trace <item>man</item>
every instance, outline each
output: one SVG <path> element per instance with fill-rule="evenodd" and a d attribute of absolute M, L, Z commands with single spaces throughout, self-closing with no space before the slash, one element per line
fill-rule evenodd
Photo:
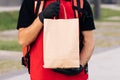
<path fill-rule="evenodd" d="M 31 80 L 88 80 L 87 67 L 88 69 L 87 64 L 92 54 L 94 48 L 93 31 L 91 31 L 95 29 L 92 12 L 89 3 L 85 0 L 84 1 L 83 16 L 81 17 L 80 24 L 80 66 L 81 64 L 80 70 L 82 67 L 82 69 L 79 74 L 70 76 L 56 72 L 51 69 L 44 69 L 43 66 L 43 29 L 44 25 L 42 24 L 44 23 L 43 20 L 45 18 L 50 18 L 50 19 L 54 17 L 55 16 L 59 16 L 59 18 L 63 18 L 63 11 L 59 10 L 61 9 L 61 3 L 65 6 L 66 12 L 68 16 L 68 18 L 74 18 L 74 11 L 72 8 L 72 1 L 70 0 L 60 0 L 60 3 L 55 1 L 56 0 L 46 0 L 45 6 L 43 11 L 36 17 L 35 18 L 34 11 L 34 1 L 32 0 L 24 0 L 20 11 L 18 23 L 17 29 L 19 30 L 18 35 L 18 39 L 19 43 L 23 48 L 29 45 L 31 45 L 30 54 L 30 74 Z"/>

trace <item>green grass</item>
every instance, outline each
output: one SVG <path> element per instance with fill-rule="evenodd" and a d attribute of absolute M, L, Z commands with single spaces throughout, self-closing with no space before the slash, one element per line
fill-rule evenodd
<path fill-rule="evenodd" d="M 113 17 L 117 16 L 120 17 L 120 11 L 116 10 L 109 9 L 105 8 L 101 8 L 101 16 L 100 20 L 97 21 L 109 21 L 116 22 L 120 22 L 120 20 L 107 20 L 107 18 Z"/>
<path fill-rule="evenodd" d="M 18 11 L 13 11 L 15 12 L 4 12 L 0 13 L 0 32 L 2 30 L 6 30 L 15 29 L 17 24 L 18 16 Z"/>
<path fill-rule="evenodd" d="M 0 40 L 0 50 L 4 50 L 17 51 L 21 51 L 21 48 L 16 40 L 10 41 L 6 41 Z"/>
<path fill-rule="evenodd" d="M 4 60 L 0 61 L 0 74 L 6 73 L 7 72 L 14 71 L 18 70 L 23 69 L 23 66 L 22 66 L 20 61 L 14 60 Z"/>
<path fill-rule="evenodd" d="M 102 15 L 101 13 L 101 18 L 106 18 L 114 16 L 120 16 L 120 11 L 114 10 L 104 8 L 103 7 L 101 11 Z"/>

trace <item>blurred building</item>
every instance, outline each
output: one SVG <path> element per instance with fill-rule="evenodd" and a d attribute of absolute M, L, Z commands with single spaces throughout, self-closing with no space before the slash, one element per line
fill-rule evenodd
<path fill-rule="evenodd" d="M 20 5 L 22 2 L 22 0 L 0 0 L 0 6 L 20 6 Z"/>

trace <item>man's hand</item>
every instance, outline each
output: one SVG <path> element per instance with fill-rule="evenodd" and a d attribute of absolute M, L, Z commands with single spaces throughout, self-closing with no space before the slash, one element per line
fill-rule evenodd
<path fill-rule="evenodd" d="M 43 23 L 44 18 L 51 18 L 49 19 L 53 18 L 53 17 L 58 15 L 59 14 L 60 4 L 59 2 L 54 2 L 50 4 L 40 13 L 39 18 L 42 23 Z"/>

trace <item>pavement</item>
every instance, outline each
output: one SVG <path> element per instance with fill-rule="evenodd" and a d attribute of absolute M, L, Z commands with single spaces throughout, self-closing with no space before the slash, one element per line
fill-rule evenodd
<path fill-rule="evenodd" d="M 20 6 L 0 6 L 0 12 L 6 12 L 11 11 L 15 11 L 20 9 Z"/>
<path fill-rule="evenodd" d="M 102 8 L 106 8 L 116 10 L 120 10 L 120 5 L 108 4 L 102 4 L 101 6 Z"/>
<path fill-rule="evenodd" d="M 89 63 L 89 73 L 90 77 L 89 75 L 89 80 L 120 80 L 120 62 L 119 64 L 120 58 L 120 47 L 118 48 L 103 52 L 102 53 L 93 55 Z"/>
<path fill-rule="evenodd" d="M 18 30 L 16 29 L 14 30 L 10 30 L 4 31 L 0 31 L 0 40 L 16 40 L 18 37 Z"/>
<path fill-rule="evenodd" d="M 118 61 L 120 61 L 120 46 L 119 48 L 113 49 L 108 51 L 102 52 L 98 54 L 93 54 L 93 55 L 90 61 L 89 62 L 89 80 L 120 80 L 120 65 Z M 1 80 L 30 80 L 29 73 L 28 75 L 27 71 L 23 71 L 25 72 L 21 74 L 15 74 L 8 78 L 2 79 L 0 79 Z"/>
<path fill-rule="evenodd" d="M 20 6 L 0 6 L 0 12 L 4 12 L 13 11 L 20 10 Z M 120 10 L 120 6 L 119 5 L 109 4 L 102 4 L 101 6 L 102 8 L 106 8 L 116 10 Z"/>
<path fill-rule="evenodd" d="M 22 54 L 21 52 L 16 51 L 12 51 L 0 50 L 0 60 L 21 60 Z"/>
<path fill-rule="evenodd" d="M 27 73 L 23 73 L 25 74 L 22 74 L 18 76 L 12 77 L 14 78 L 4 79 L 7 80 L 30 80 L 29 75 Z"/>

